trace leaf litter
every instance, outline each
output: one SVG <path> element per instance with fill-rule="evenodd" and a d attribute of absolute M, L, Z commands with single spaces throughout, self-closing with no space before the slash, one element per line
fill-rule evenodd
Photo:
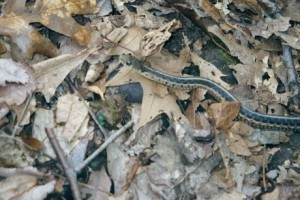
<path fill-rule="evenodd" d="M 77 183 L 82 197 L 90 199 L 173 199 L 181 198 L 188 199 L 286 199 L 299 197 L 299 153 L 297 148 L 293 156 L 273 167 L 273 161 L 280 150 L 294 147 L 283 147 L 295 136 L 287 132 L 256 129 L 235 119 L 239 112 L 240 103 L 218 102 L 204 89 L 189 91 L 171 88 L 148 79 L 129 67 L 121 65 L 118 56 L 130 53 L 151 67 L 175 76 L 194 76 L 184 71 L 192 69 L 194 64 L 200 72 L 200 76 L 214 81 L 236 95 L 243 105 L 264 113 L 283 115 L 291 111 L 286 110 L 290 98 L 296 94 L 288 93 L 289 81 L 284 61 L 280 58 L 282 43 L 292 48 L 292 58 L 299 71 L 299 15 L 287 11 L 300 6 L 297 1 L 282 3 L 270 1 L 259 2 L 239 1 L 214 3 L 207 0 L 198 2 L 184 1 L 182 5 L 166 6 L 160 2 L 126 3 L 119 1 L 101 3 L 93 0 L 68 1 L 37 1 L 33 2 L 8 0 L 1 4 L 0 29 L 0 113 L 1 145 L 0 162 L 2 170 L 17 169 L 9 175 L 1 175 L 1 199 L 27 199 L 34 196 L 38 199 L 53 198 L 64 195 L 59 185 L 66 180 L 57 161 L 52 168 L 48 163 L 56 160 L 57 153 L 46 136 L 45 128 L 52 128 L 65 156 L 74 170 L 118 129 L 121 130 L 131 117 L 135 122 L 134 126 L 115 140 L 84 169 L 92 173 L 84 175 L 78 171 Z M 209 41 L 225 52 L 217 56 L 226 60 L 226 53 L 239 61 L 228 65 L 239 85 L 223 80 L 226 75 L 212 60 L 205 60 L 201 56 L 209 47 Z M 134 89 L 133 83 L 140 83 L 143 95 L 132 102 L 126 101 Z M 125 94 L 111 88 L 128 85 Z M 39 173 L 28 172 L 18 173 L 30 166 Z M 182 23 L 180 18 L 189 17 L 189 24 Z M 187 31 L 189 27 L 195 28 L 193 33 Z M 199 29 L 207 36 L 199 36 Z M 43 33 L 37 23 L 49 34 Z M 168 48 L 176 43 L 176 49 Z M 38 178 L 43 180 L 44 184 L 37 182 Z M 188 15 L 185 8 L 191 8 Z M 53 33 L 60 34 L 54 39 Z"/>

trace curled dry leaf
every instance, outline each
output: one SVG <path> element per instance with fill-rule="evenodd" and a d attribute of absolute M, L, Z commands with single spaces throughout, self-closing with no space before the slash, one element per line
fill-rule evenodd
<path fill-rule="evenodd" d="M 86 45 L 90 42 L 91 36 L 91 32 L 85 27 L 78 24 L 72 17 L 75 14 L 86 14 L 95 13 L 97 10 L 96 6 L 96 1 L 92 0 L 70 1 L 72 0 L 59 0 L 51 1 L 43 0 L 37 1 L 31 6 L 27 5 L 26 0 L 18 1 L 12 0 L 5 3 L 2 9 L 2 14 L 0 17 L 0 35 L 9 36 L 14 44 L 16 44 L 26 57 L 31 58 L 34 53 L 38 53 L 47 55 L 51 57 L 57 55 L 56 49 L 49 39 L 44 38 L 41 34 L 30 25 L 32 23 L 38 22 L 51 29 L 57 32 L 72 38 L 80 44 L 82 45 Z"/>
<path fill-rule="evenodd" d="M 104 65 L 101 63 L 97 64 L 90 65 L 90 66 L 88 70 L 85 78 L 85 82 L 93 82 L 97 80 L 100 76 L 100 75 L 104 68 Z"/>

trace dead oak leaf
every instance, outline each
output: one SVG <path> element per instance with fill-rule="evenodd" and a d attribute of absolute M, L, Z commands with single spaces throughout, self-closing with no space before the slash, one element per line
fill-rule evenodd
<path fill-rule="evenodd" d="M 106 86 L 116 86 L 135 82 L 139 82 L 143 89 L 143 99 L 141 109 L 141 115 L 137 129 L 145 125 L 157 116 L 163 113 L 167 114 L 170 119 L 175 118 L 176 120 L 180 120 L 184 122 L 189 123 L 185 116 L 181 112 L 176 102 L 176 98 L 168 93 L 167 87 L 161 84 L 152 81 L 139 74 L 139 73 L 132 69 L 127 67 L 123 67 L 118 73 L 118 74 L 106 83 Z"/>
<path fill-rule="evenodd" d="M 215 125 L 217 129 L 226 131 L 227 130 L 233 125 L 233 121 L 238 115 L 240 111 L 240 103 L 238 102 L 224 102 L 220 103 L 215 103 L 209 106 L 208 109 L 208 114 L 214 119 Z"/>

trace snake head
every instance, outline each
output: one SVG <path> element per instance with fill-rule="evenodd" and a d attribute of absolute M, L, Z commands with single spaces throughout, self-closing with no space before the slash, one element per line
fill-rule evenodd
<path fill-rule="evenodd" d="M 139 71 L 143 71 L 144 67 L 142 63 L 141 61 L 140 63 L 140 61 L 130 54 L 124 54 L 120 56 L 120 61 L 125 65 L 133 68 Z"/>
<path fill-rule="evenodd" d="M 121 57 L 119 58 L 122 64 L 123 63 L 125 65 L 131 66 L 132 64 L 133 56 L 130 54 L 124 54 L 119 56 Z"/>

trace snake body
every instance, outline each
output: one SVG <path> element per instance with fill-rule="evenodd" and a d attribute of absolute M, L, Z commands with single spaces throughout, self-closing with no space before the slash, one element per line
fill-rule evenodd
<path fill-rule="evenodd" d="M 219 100 L 222 100 L 234 102 L 240 102 L 237 98 L 224 88 L 220 85 L 215 82 L 205 78 L 199 77 L 180 77 L 172 76 L 160 71 L 158 71 L 147 66 L 132 56 L 130 55 L 122 55 L 121 60 L 124 64 L 135 69 L 142 75 L 152 80 L 163 84 L 169 87 L 184 89 L 192 89 L 201 87 L 207 90 L 209 94 L 210 94 Z M 286 130 L 300 130 L 300 117 L 269 115 L 263 114 L 253 111 L 242 105 L 238 116 L 239 120 L 243 121 L 252 126 L 259 128 L 265 129 Z"/>

